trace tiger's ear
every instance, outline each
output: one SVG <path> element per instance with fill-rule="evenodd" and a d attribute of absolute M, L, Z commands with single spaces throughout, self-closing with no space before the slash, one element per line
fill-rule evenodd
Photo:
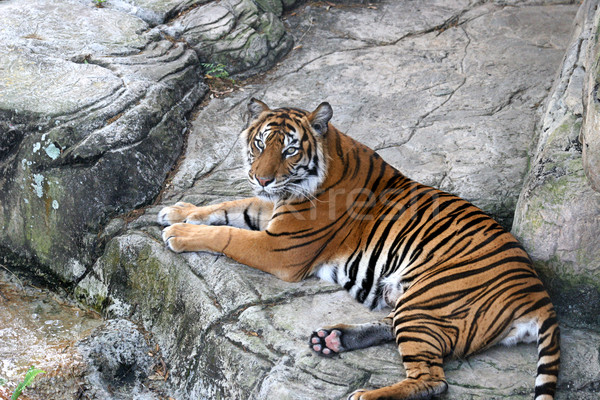
<path fill-rule="evenodd" d="M 332 108 L 328 102 L 323 102 L 310 114 L 308 118 L 310 123 L 312 127 L 319 135 L 323 135 L 327 132 L 328 128 L 328 123 L 332 117 L 333 113 Z"/>
<path fill-rule="evenodd" d="M 250 116 L 252 120 L 257 119 L 258 117 L 262 112 L 270 110 L 268 106 L 263 102 L 254 98 L 251 98 L 250 102 L 248 104 L 248 109 L 250 113 Z"/>

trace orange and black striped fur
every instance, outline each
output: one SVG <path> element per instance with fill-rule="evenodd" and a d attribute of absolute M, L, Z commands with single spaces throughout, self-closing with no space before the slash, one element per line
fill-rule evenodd
<path fill-rule="evenodd" d="M 312 274 L 341 285 L 357 300 L 373 309 L 388 306 L 393 310 L 383 321 L 360 325 L 336 325 L 316 330 L 309 340 L 312 350 L 324 356 L 395 340 L 401 353 L 407 376 L 405 380 L 391 386 L 373 390 L 356 390 L 348 399 L 426 399 L 445 391 L 448 387 L 442 366 L 444 357 L 456 356 L 464 357 L 498 343 L 507 344 L 537 341 L 539 359 L 535 384 L 535 400 L 546 400 L 554 397 L 559 366 L 559 330 L 553 306 L 526 253 L 516 239 L 477 207 L 455 196 L 410 180 L 380 158 L 375 152 L 340 132 L 331 124 L 332 108 L 324 102 L 313 113 L 293 108 L 271 109 L 253 98 L 249 105 L 251 122 L 241 135 L 248 163 L 248 178 L 258 197 L 201 207 L 180 202 L 159 212 L 159 222 L 169 226 L 163 230 L 163 239 L 173 251 L 206 251 L 222 253 L 244 264 L 272 274 L 287 281 L 298 281 Z"/>

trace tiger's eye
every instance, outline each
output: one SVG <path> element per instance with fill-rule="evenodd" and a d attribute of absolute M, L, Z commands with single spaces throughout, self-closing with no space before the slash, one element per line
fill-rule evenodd
<path fill-rule="evenodd" d="M 294 155 L 298 152 L 298 148 L 294 147 L 288 147 L 288 148 L 284 150 L 284 154 L 286 157 L 290 157 Z"/>
<path fill-rule="evenodd" d="M 259 139 L 255 139 L 254 143 L 257 148 L 261 151 L 264 149 L 264 143 Z"/>

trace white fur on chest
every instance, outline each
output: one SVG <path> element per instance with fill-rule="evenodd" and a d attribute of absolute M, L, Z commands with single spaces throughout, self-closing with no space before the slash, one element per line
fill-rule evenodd
<path fill-rule="evenodd" d="M 335 278 L 337 275 L 337 270 L 339 267 L 339 263 L 329 262 L 330 263 L 325 263 L 319 266 L 315 272 L 315 276 L 325 281 L 333 283 L 338 283 Z"/>

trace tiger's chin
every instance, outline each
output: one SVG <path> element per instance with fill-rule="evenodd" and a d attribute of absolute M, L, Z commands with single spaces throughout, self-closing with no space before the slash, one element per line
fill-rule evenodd
<path fill-rule="evenodd" d="M 261 199 L 267 201 L 274 203 L 275 203 L 282 199 L 282 197 L 280 193 L 274 193 L 268 192 L 265 190 L 261 188 L 262 189 L 254 189 L 255 195 Z"/>
<path fill-rule="evenodd" d="M 306 200 L 307 196 L 302 195 L 288 191 L 284 189 L 276 191 L 267 191 L 262 188 L 258 189 L 254 189 L 255 195 L 263 200 L 268 201 L 274 203 L 278 203 L 282 201 L 291 201 Z"/>

